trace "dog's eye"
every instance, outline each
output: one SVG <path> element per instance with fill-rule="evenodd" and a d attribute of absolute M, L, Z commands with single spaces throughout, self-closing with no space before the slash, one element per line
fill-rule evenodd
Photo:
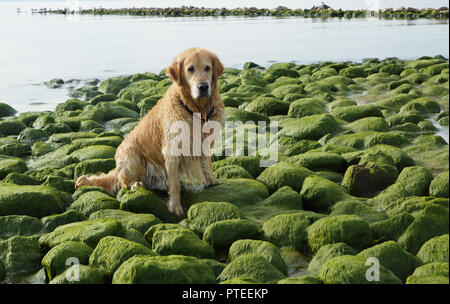
<path fill-rule="evenodd" d="M 209 65 L 208 65 L 203 69 L 207 72 L 211 69 Z"/>
<path fill-rule="evenodd" d="M 191 65 L 188 69 L 188 71 L 192 73 L 193 71 L 194 73 L 194 67 L 192 66 Z"/>

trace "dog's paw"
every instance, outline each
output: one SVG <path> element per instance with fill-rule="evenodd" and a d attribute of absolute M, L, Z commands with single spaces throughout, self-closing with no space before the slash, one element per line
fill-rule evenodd
<path fill-rule="evenodd" d="M 168 209 L 170 213 L 173 213 L 179 216 L 181 216 L 183 213 L 183 209 L 180 203 L 178 202 L 169 201 Z"/>
<path fill-rule="evenodd" d="M 76 189 L 82 186 L 87 184 L 88 179 L 87 176 L 83 175 L 84 176 L 80 176 L 76 181 L 75 185 L 75 189 Z"/>
<path fill-rule="evenodd" d="M 219 184 L 218 180 L 213 177 L 209 179 L 208 178 L 206 185 L 206 187 L 214 186 L 218 184 Z"/>
<path fill-rule="evenodd" d="M 144 187 L 144 185 L 140 180 L 139 182 L 135 182 L 131 187 L 131 190 L 135 189 L 137 187 Z"/>

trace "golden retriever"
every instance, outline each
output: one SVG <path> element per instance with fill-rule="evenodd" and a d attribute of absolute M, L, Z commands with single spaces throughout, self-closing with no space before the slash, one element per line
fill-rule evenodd
<path fill-rule="evenodd" d="M 98 186 L 102 187 L 114 195 L 122 188 L 133 188 L 137 186 L 144 186 L 148 189 L 168 190 L 169 198 L 168 210 L 180 216 L 183 212 L 180 200 L 180 182 L 186 185 L 205 187 L 217 184 L 213 172 L 209 149 L 218 135 L 217 128 L 222 128 L 225 122 L 225 109 L 217 88 L 218 77 L 223 74 L 224 68 L 221 62 L 215 54 L 207 50 L 199 48 L 191 48 L 179 53 L 165 73 L 174 81 L 167 92 L 124 139 L 117 149 L 115 156 L 116 168 L 108 173 L 104 174 L 78 177 L 75 188 L 87 185 Z M 196 138 L 195 129 L 198 125 L 201 129 L 200 141 L 206 143 L 207 149 Z M 179 153 L 180 149 L 188 149 L 188 153 Z M 198 153 L 199 145 L 202 145 L 203 150 Z M 189 130 L 182 129 L 188 125 Z"/>

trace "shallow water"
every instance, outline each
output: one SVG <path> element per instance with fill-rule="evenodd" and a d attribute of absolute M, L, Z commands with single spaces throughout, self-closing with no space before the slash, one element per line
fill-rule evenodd
<path fill-rule="evenodd" d="M 425 55 L 438 55 L 449 56 L 449 20 L 379 20 L 375 18 L 346 20 L 332 19 L 278 18 L 269 17 L 247 18 L 240 17 L 172 18 L 120 16 L 72 16 L 31 14 L 28 8 L 17 14 L 15 10 L 19 5 L 0 1 L 0 100 L 9 103 L 19 111 L 44 110 L 53 110 L 56 104 L 68 98 L 66 89 L 49 89 L 42 84 L 52 78 L 75 79 L 85 79 L 93 77 L 103 79 L 118 75 L 149 71 L 158 72 L 169 64 L 174 56 L 182 49 L 193 46 L 204 47 L 216 51 L 226 66 L 239 68 L 248 60 L 266 66 L 277 61 L 295 61 L 299 63 L 309 63 L 317 61 L 358 61 L 370 57 L 383 58 L 393 56 L 405 59 L 412 59 Z M 34 7 L 41 7 L 38 0 Z"/>

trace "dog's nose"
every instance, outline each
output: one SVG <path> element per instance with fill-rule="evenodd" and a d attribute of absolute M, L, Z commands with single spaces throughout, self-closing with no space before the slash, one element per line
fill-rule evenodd
<path fill-rule="evenodd" d="M 197 86 L 200 92 L 205 92 L 205 93 L 207 92 L 209 88 L 209 84 L 206 82 L 201 82 L 203 83 L 199 83 Z"/>

